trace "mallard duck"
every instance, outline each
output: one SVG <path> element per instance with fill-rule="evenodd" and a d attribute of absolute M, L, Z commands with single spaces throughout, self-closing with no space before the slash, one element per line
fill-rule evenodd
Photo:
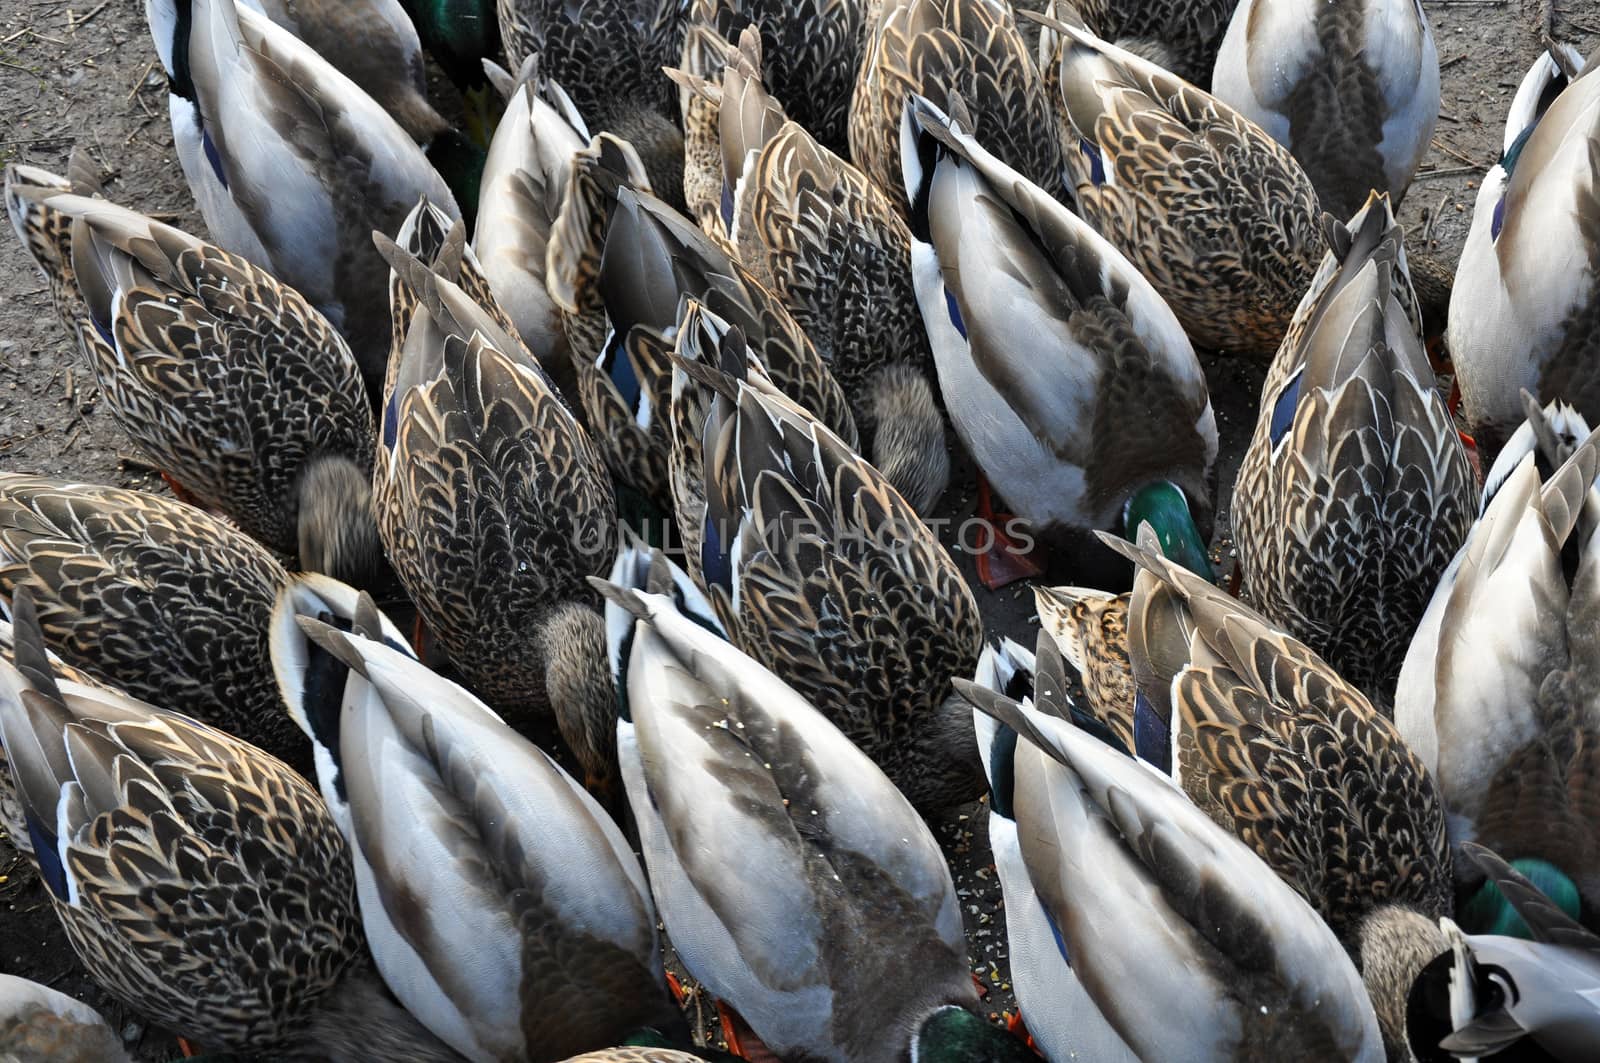
<path fill-rule="evenodd" d="M 1436 999 L 1450 1010 L 1441 1009 L 1427 1041 L 1412 1040 L 1419 1059 L 1536 1058 L 1578 1063 L 1591 1058 L 1600 1036 L 1600 939 L 1553 906 L 1535 885 L 1487 848 L 1468 843 L 1463 850 L 1504 893 L 1532 929 L 1533 941 L 1494 935 L 1465 935 L 1448 919 L 1443 927 L 1453 949 L 1425 971 L 1415 992 L 1420 1000 Z"/>
<path fill-rule="evenodd" d="M 1403 735 L 1437 780 L 1455 841 L 1476 840 L 1501 852 L 1573 915 L 1600 926 L 1600 830 L 1590 812 L 1600 801 L 1600 723 L 1590 709 L 1600 689 L 1591 639 L 1600 605 L 1593 566 L 1600 563 L 1600 485 L 1600 442 L 1576 412 L 1554 402 L 1542 412 L 1530 398 L 1527 422 L 1514 433 L 1490 472 L 1488 500 L 1481 516 L 1437 586 L 1406 656 L 1396 693 L 1395 721 Z M 1504 902 L 1459 860 L 1458 877 L 1478 894 L 1458 915 L 1469 930 L 1508 933 L 1512 925 Z"/>
<path fill-rule="evenodd" d="M 292 34 L 233 0 L 147 0 L 146 10 L 159 57 L 169 79 L 171 120 L 178 157 L 212 239 L 223 249 L 257 264 L 303 295 L 347 338 L 372 396 L 376 400 L 388 355 L 387 268 L 370 244 L 371 231 L 394 232 L 421 194 L 457 217 L 456 199 L 426 155 L 379 105 Z"/>
<path fill-rule="evenodd" d="M 1535 60 L 1520 83 L 1507 114 L 1503 138 L 1502 160 L 1511 153 L 1518 140 L 1531 130 L 1561 93 L 1584 73 L 1585 63 L 1583 55 L 1570 44 L 1547 40 L 1548 49 Z"/>
<path fill-rule="evenodd" d="M 484 169 L 472 248 L 495 297 L 515 325 L 520 338 L 554 380 L 572 376 L 562 315 L 545 284 L 550 239 L 565 195 L 571 158 L 589 143 L 590 135 L 562 87 L 541 73 L 536 57 L 529 57 L 519 73 L 490 147 Z"/>
<path fill-rule="evenodd" d="M 301 565 L 370 587 L 380 582 L 386 569 L 371 510 L 370 481 L 375 430 L 358 368 L 343 338 L 300 295 L 248 261 L 133 211 L 67 191 L 68 180 L 26 167 L 6 171 L 6 200 L 15 226 L 51 283 L 58 314 L 82 351 L 115 418 L 185 497 L 234 519 L 243 530 L 284 555 L 298 555 Z"/>
<path fill-rule="evenodd" d="M 529 55 L 539 55 L 542 69 L 569 92 L 579 114 L 590 129 L 609 132 L 635 146 L 654 192 L 675 206 L 683 205 L 683 135 L 677 123 L 677 94 L 661 70 L 681 58 L 682 28 L 679 0 L 497 0 L 500 29 L 513 68 L 519 67 Z"/>
<path fill-rule="evenodd" d="M 1067 722 L 1065 690 L 1052 684 L 1036 691 L 1040 707 L 965 682 L 959 687 L 991 721 L 980 724 L 994 787 L 990 829 L 1002 838 L 995 861 L 1004 886 L 1014 978 L 1035 1038 L 1057 1059 L 1201 1061 L 1290 1058 L 1378 1061 L 1384 1058 L 1383 1038 L 1358 974 L 1338 939 L 1306 900 L 1253 851 L 1156 774 Z"/>
<path fill-rule="evenodd" d="M 619 829 L 577 782 L 470 693 L 420 664 L 386 627 L 369 598 L 361 600 L 347 631 L 317 619 L 318 603 L 280 601 L 273 644 L 290 650 L 278 660 L 289 710 L 317 745 L 319 781 L 354 858 L 362 917 L 379 971 L 407 1009 L 441 1039 L 469 1058 L 552 1060 L 617 1043 L 640 1028 L 687 1030 L 664 980 L 656 918 L 642 869 Z"/>
<path fill-rule="evenodd" d="M 674 467 L 682 470 L 705 505 L 696 522 L 689 506 L 676 511 L 689 557 L 734 643 L 792 686 L 874 760 L 917 808 L 932 811 L 970 800 L 982 789 L 966 711 L 950 694 L 950 677 L 969 674 L 981 648 L 981 621 L 971 592 L 939 539 L 876 469 L 806 410 L 780 393 L 736 333 L 726 333 L 719 363 L 681 358 L 672 387 L 679 400 L 690 386 L 702 389 L 697 411 L 674 400 Z"/>
<path fill-rule="evenodd" d="M 1127 259 L 1064 206 L 978 144 L 965 127 L 918 97 L 908 114 L 904 152 L 917 294 L 951 420 L 980 468 L 1023 520 L 1026 536 L 1060 540 L 1075 529 L 1119 528 L 1132 535 L 1142 521 L 1152 523 L 1166 547 L 1197 571 L 1209 572 L 1206 544 L 1211 512 L 1211 470 L 1218 448 L 1215 418 L 1197 357 L 1173 313 Z M 1025 552 L 1004 518 L 992 521 L 997 547 L 981 556 L 980 575 L 991 587 L 1023 574 L 1007 559 Z"/>
<path fill-rule="evenodd" d="M 1447 341 L 1462 399 L 1462 414 L 1486 459 L 1494 455 L 1523 417 L 1517 391 L 1525 387 L 1543 402 L 1558 398 L 1573 404 L 1587 419 L 1600 421 L 1600 390 L 1590 369 L 1599 355 L 1600 273 L 1600 76 L 1592 71 L 1563 90 L 1534 125 L 1526 125 L 1478 190 L 1472 224 L 1458 266 L 1450 307 Z"/>
<path fill-rule="evenodd" d="M 1210 91 L 1219 99 L 1260 126 L 1300 162 L 1314 185 L 1322 208 L 1342 220 L 1356 215 L 1372 191 L 1386 193 L 1398 207 L 1429 145 L 1440 107 L 1439 60 L 1431 27 L 1420 0 L 1240 0 L 1216 58 Z"/>
<path fill-rule="evenodd" d="M 871 1063 L 916 1059 L 930 1063 L 1020 1063 L 1033 1057 L 1023 1043 L 981 1019 L 965 954 L 960 908 L 947 866 L 931 832 L 905 797 L 864 753 L 781 679 L 675 609 L 670 597 L 615 589 L 607 593 L 634 618 L 611 645 L 625 660 L 617 748 L 656 904 L 679 958 L 694 977 L 739 1014 L 773 1054 L 784 1059 L 843 1059 Z"/>
<path fill-rule="evenodd" d="M 59 1063 L 131 1063 L 120 1037 L 95 1010 L 82 1002 L 36 982 L 9 974 L 0 974 L 0 1058 L 26 1063 L 50 1060 Z"/>
<path fill-rule="evenodd" d="M 666 415 L 672 378 L 671 361 L 675 331 L 680 330 L 680 309 L 691 299 L 703 302 L 708 310 L 738 324 L 777 386 L 853 447 L 857 439 L 853 416 L 840 388 L 810 340 L 780 302 L 741 265 L 707 238 L 692 222 L 656 198 L 624 187 L 617 192 L 617 205 L 606 235 L 598 283 L 610 329 L 598 362 L 580 380 L 580 391 L 597 432 L 614 438 L 625 424 L 649 447 L 646 476 L 632 483 L 665 510 L 672 504 L 667 469 L 671 437 Z"/>
<path fill-rule="evenodd" d="M 266 626 L 275 598 L 290 576 L 265 548 L 225 523 L 187 504 L 139 492 L 12 473 L 0 473 L 0 596 L 9 601 L 20 587 L 27 587 L 36 601 L 49 646 L 62 660 L 131 695 L 214 724 L 296 765 L 305 761 L 305 743 L 282 709 L 270 669 Z"/>
<path fill-rule="evenodd" d="M 817 142 L 799 123 L 789 120 L 761 80 L 761 44 L 754 27 L 742 32 L 738 48 L 729 48 L 719 85 L 700 84 L 719 112 L 715 184 L 726 189 L 732 240 L 740 261 L 785 304 L 839 381 L 863 433 L 863 451 L 920 513 L 928 514 L 948 483 L 949 467 L 943 424 L 931 382 L 933 364 L 911 282 L 910 233 L 892 201 L 864 173 Z"/>
<path fill-rule="evenodd" d="M 445 254 L 443 270 L 430 269 L 390 242 L 381 241 L 396 273 L 415 296 L 385 407 L 374 489 L 379 526 L 389 559 L 427 624 L 472 689 L 519 727 L 528 728 L 564 697 L 612 700 L 603 665 L 603 629 L 584 577 L 608 572 L 614 554 L 616 514 L 612 486 L 593 443 L 509 328 L 446 276 L 459 252 Z"/>
<path fill-rule="evenodd" d="M 1018 763 L 1043 755 L 987 713 L 974 709 L 975 733 L 989 788 L 988 836 L 1005 910 L 1010 975 L 1021 1016 L 1033 1044 L 1050 1060 L 1092 1059 L 1106 1063 L 1134 1063 L 1137 1058 L 1097 1008 L 1057 941 L 1052 914 L 1030 880 L 1016 816 L 1016 781 L 1030 772 Z M 1065 691 L 1065 686 L 1050 687 L 1050 676 L 1035 677 L 1036 656 L 1009 638 L 984 647 L 972 681 L 978 688 L 1017 700 L 1031 697 L 1044 704 L 1047 690 Z M 1048 673 L 1054 665 L 1046 659 L 1043 669 Z"/>
<path fill-rule="evenodd" d="M 1128 628 L 1131 593 L 1114 594 L 1093 588 L 1034 586 L 1035 606 L 1041 629 L 1078 676 L 1090 713 L 1110 729 L 1124 748 L 1131 750 L 1138 748 L 1134 731 L 1137 691 L 1129 659 Z"/>
<path fill-rule="evenodd" d="M 687 6 L 683 68 L 715 81 L 720 73 L 715 64 L 697 70 L 691 54 L 705 54 L 706 42 L 691 41 L 698 30 L 722 41 L 736 41 L 748 27 L 759 31 L 759 75 L 788 114 L 831 152 L 847 153 L 849 112 L 862 51 L 871 28 L 865 23 L 870 3 L 865 0 L 692 0 Z"/>
<path fill-rule="evenodd" d="M 366 965 L 350 854 L 316 789 L 287 765 L 247 743 L 185 715 L 156 708 L 108 688 L 86 688 L 52 679 L 27 588 L 11 599 L 17 639 L 16 662 L 0 662 L 0 736 L 16 777 L 39 874 L 73 949 L 98 985 L 144 1018 L 219 1049 L 346 1061 L 379 1058 L 442 1062 L 449 1054 L 374 984 Z"/>
<path fill-rule="evenodd" d="M 1265 378 L 1257 422 L 1234 489 L 1233 524 L 1244 588 L 1261 612 L 1316 652 L 1345 679 L 1387 704 L 1408 643 L 1436 582 L 1470 527 L 1477 501 L 1476 478 L 1424 353 L 1419 314 L 1407 274 L 1403 237 L 1386 198 L 1374 193 L 1347 226 L 1329 218 L 1328 252 Z"/>
<path fill-rule="evenodd" d="M 1392 1058 L 1404 1049 L 1407 992 L 1417 972 L 1445 949 L 1436 921 L 1453 910 L 1450 849 L 1441 794 L 1420 755 L 1411 750 L 1394 725 L 1315 653 L 1221 590 L 1161 556 L 1155 535 L 1143 530 L 1140 546 L 1104 537 L 1139 566 L 1129 620 L 1131 663 L 1138 690 L 1134 720 L 1123 728 L 1135 736 L 1135 753 L 1160 767 L 1214 821 L 1241 839 L 1325 919 L 1359 965 Z"/>
<path fill-rule="evenodd" d="M 1233 108 L 1153 64 L 1065 23 L 1053 22 L 1044 44 L 1060 90 L 1055 96 L 1078 213 L 1129 258 L 1168 303 L 1196 346 L 1267 355 L 1276 349 L 1323 253 L 1320 211 L 1312 183 L 1287 150 Z"/>
<path fill-rule="evenodd" d="M 502 45 L 496 0 L 400 0 L 414 24 L 422 45 L 463 96 L 466 132 L 475 145 L 488 145 L 494 126 L 497 109 L 492 84 L 486 76 L 485 64 L 502 57 Z"/>
<path fill-rule="evenodd" d="M 384 108 L 418 143 L 426 143 L 449 126 L 428 101 L 422 46 L 417 29 L 400 0 L 242 0 L 248 6 L 260 10 L 274 22 L 301 39 Z"/>
<path fill-rule="evenodd" d="M 867 40 L 852 100 L 849 121 L 850 154 L 854 162 L 904 211 L 899 134 L 909 95 L 923 96 L 948 113 L 959 98 L 976 118 L 970 125 L 997 156 L 1052 196 L 1062 189 L 1063 163 L 1052 106 L 1036 65 L 1016 27 L 1012 9 L 1002 0 L 875 0 L 868 7 Z"/>
<path fill-rule="evenodd" d="M 671 1049 L 651 1047 L 617 1047 L 572 1057 L 564 1063 L 700 1063 L 705 1057 L 699 1054 Z"/>

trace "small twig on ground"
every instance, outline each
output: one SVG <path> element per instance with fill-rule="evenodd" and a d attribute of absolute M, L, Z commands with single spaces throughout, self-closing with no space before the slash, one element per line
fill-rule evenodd
<path fill-rule="evenodd" d="M 156 64 L 157 59 L 151 59 L 142 69 L 135 80 L 133 86 L 125 97 L 125 101 L 132 99 L 138 95 Z"/>
<path fill-rule="evenodd" d="M 1420 180 L 1458 176 L 1480 172 L 1481 167 L 1473 166 L 1462 166 L 1458 167 L 1431 169 L 1425 169 L 1418 172 L 1415 179 Z"/>
<path fill-rule="evenodd" d="M 83 16 L 73 21 L 69 10 L 69 28 L 74 30 L 86 24 L 93 19 L 110 4 L 111 0 L 103 0 L 100 4 Z"/>
<path fill-rule="evenodd" d="M 1451 194 L 1446 192 L 1440 199 L 1438 204 L 1429 217 L 1423 233 L 1423 242 L 1424 246 L 1430 245 L 1437 221 L 1444 209 Z"/>

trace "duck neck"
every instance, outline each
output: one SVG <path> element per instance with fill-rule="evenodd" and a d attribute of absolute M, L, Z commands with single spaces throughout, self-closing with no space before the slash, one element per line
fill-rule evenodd
<path fill-rule="evenodd" d="M 378 532 L 369 477 L 355 462 L 341 455 L 324 455 L 312 459 L 303 470 L 298 487 L 297 527 L 299 560 L 302 570 L 322 573 L 382 598 L 392 580 Z"/>
<path fill-rule="evenodd" d="M 604 620 L 598 612 L 584 604 L 568 602 L 551 609 L 540 622 L 537 635 L 545 666 L 545 691 L 561 737 L 583 768 L 585 786 L 610 808 L 616 808 L 621 798 L 615 741 L 619 708 L 609 668 Z"/>
<path fill-rule="evenodd" d="M 1186 494 L 1175 484 L 1165 479 L 1146 484 L 1131 495 L 1125 504 L 1123 514 L 1123 535 L 1131 541 L 1136 541 L 1141 524 L 1148 524 L 1157 535 L 1163 555 L 1208 580 L 1214 578 L 1205 542 L 1192 515 Z"/>
<path fill-rule="evenodd" d="M 328 993 L 306 1027 L 301 1031 L 290 1057 L 322 1060 L 328 1063 L 357 1063 L 378 1058 L 403 1063 L 460 1063 L 461 1056 L 441 1041 L 396 1000 L 371 967 L 356 970 Z"/>
<path fill-rule="evenodd" d="M 1408 1001 L 1412 987 L 1422 970 L 1450 947 L 1436 921 L 1409 906 L 1395 904 L 1376 907 L 1365 916 L 1358 929 L 1358 956 L 1361 975 L 1374 1009 L 1389 1059 L 1406 1059 L 1408 1054 L 1406 1031 Z"/>
<path fill-rule="evenodd" d="M 971 1063 L 976 1060 L 988 1063 L 1038 1063 L 1038 1057 L 1017 1037 L 991 1024 L 972 1012 L 954 1005 L 945 1005 L 926 1017 L 914 1035 L 911 1058 L 921 1063 Z"/>

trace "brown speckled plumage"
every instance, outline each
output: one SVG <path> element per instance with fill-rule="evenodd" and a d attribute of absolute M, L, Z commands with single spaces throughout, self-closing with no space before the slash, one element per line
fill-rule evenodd
<path fill-rule="evenodd" d="M 1079 212 L 1143 272 L 1171 306 L 1196 345 L 1263 354 L 1276 349 L 1323 252 L 1319 208 L 1309 180 L 1287 150 L 1226 105 L 1155 66 L 1076 29 L 1061 26 L 1059 45 L 1065 51 L 1058 94 L 1066 163 L 1075 186 Z"/>

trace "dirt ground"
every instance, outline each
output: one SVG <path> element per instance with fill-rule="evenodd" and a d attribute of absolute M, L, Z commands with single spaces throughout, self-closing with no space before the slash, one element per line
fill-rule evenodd
<path fill-rule="evenodd" d="M 203 231 L 176 162 L 167 116 L 165 84 L 137 2 L 126 0 L 12 0 L 0 9 L 0 163 L 27 162 L 63 173 L 72 147 L 81 146 L 111 175 L 107 192 L 113 199 L 198 233 Z M 51 311 L 47 288 L 10 232 L 0 233 L 0 468 L 161 489 L 97 399 L 96 388 Z M 1414 251 L 1423 246 L 1453 263 L 1468 230 L 1478 177 L 1498 156 L 1502 118 L 1523 71 L 1541 48 L 1538 33 L 1550 8 L 1516 0 L 1423 0 L 1437 39 L 1444 81 L 1442 112 L 1431 150 L 1402 210 Z M 172 1038 L 141 1023 L 113 1002 L 83 975 L 30 868 L 0 835 L 0 971 L 30 977 L 82 998 L 105 1013 L 141 1059 L 172 1059 L 178 1054 Z M 934 824 L 952 860 L 969 935 L 971 961 L 996 1018 L 1012 1005 L 1003 921 L 980 802 Z M 1254 421 L 1263 365 L 1211 357 L 1205 360 L 1222 437 L 1216 553 L 1222 571 L 1232 566 L 1226 499 Z M 992 633 L 1034 642 L 1031 594 L 1019 585 L 993 594 L 977 591 Z M 1600 0 L 1554 0 L 1553 33 L 1589 52 L 1600 42 Z M 956 483 L 943 506 L 956 525 L 972 508 L 970 465 L 958 461 Z"/>

